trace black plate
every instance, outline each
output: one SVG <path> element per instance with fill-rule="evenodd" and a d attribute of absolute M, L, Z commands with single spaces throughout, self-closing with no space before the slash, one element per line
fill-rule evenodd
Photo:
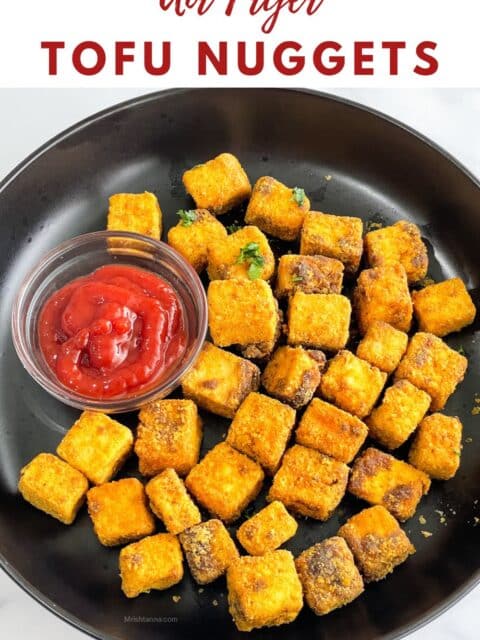
<path fill-rule="evenodd" d="M 60 524 L 24 503 L 15 489 L 20 467 L 39 451 L 52 451 L 77 414 L 42 391 L 21 367 L 11 344 L 10 315 L 12 300 L 21 278 L 46 250 L 76 234 L 104 228 L 107 197 L 117 191 L 152 191 L 158 194 L 169 227 L 178 208 L 188 205 L 181 182 L 182 171 L 226 149 L 238 154 L 252 179 L 268 173 L 291 185 L 302 185 L 312 200 L 312 209 L 390 222 L 405 217 L 419 224 L 430 248 L 431 274 L 436 280 L 458 274 L 478 294 L 480 267 L 480 187 L 471 175 L 429 141 L 396 122 L 354 104 L 324 95 L 278 90 L 187 90 L 166 92 L 130 101 L 89 119 L 56 138 L 23 163 L 0 185 L 0 303 L 0 546 L 2 567 L 27 591 L 54 612 L 93 636 L 137 640 L 181 638 L 200 633 L 231 639 L 245 636 L 236 631 L 227 611 L 224 581 L 217 582 L 200 592 L 188 575 L 179 586 L 127 601 L 120 591 L 117 563 L 119 550 L 102 548 L 95 538 L 85 508 L 71 528 Z M 384 581 L 368 586 L 364 595 L 347 607 L 320 619 L 305 608 L 295 623 L 251 635 L 280 640 L 301 636 L 340 640 L 354 633 L 357 640 L 398 637 L 430 619 L 474 585 L 479 577 L 478 529 L 474 528 L 480 482 L 478 418 L 471 415 L 475 392 L 479 392 L 480 347 L 475 338 L 479 323 L 447 341 L 464 349 L 471 361 L 466 379 L 445 410 L 461 417 L 465 427 L 462 466 L 456 478 L 446 483 L 436 483 L 417 511 L 426 518 L 426 525 L 413 518 L 405 526 L 419 552 Z M 325 524 L 301 519 L 298 535 L 287 546 L 295 553 L 334 533 L 347 516 L 366 505 L 347 497 L 333 518 Z M 205 449 L 221 439 L 228 422 L 206 414 Z M 428 540 L 421 535 L 421 529 L 434 533 Z M 134 425 L 134 416 L 126 416 L 127 423 Z M 176 604 L 171 595 L 182 596 Z"/>

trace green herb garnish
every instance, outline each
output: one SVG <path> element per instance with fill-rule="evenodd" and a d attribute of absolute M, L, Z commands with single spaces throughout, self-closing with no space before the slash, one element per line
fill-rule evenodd
<path fill-rule="evenodd" d="M 293 283 L 302 282 L 304 278 L 303 277 L 302 275 L 293 275 L 291 279 Z"/>
<path fill-rule="evenodd" d="M 182 210 L 177 211 L 177 215 L 180 217 L 182 226 L 187 227 L 191 226 L 196 219 L 197 219 L 197 215 L 195 211 L 193 210 L 184 210 L 180 209 Z"/>
<path fill-rule="evenodd" d="M 248 265 L 247 276 L 252 280 L 258 279 L 261 275 L 265 260 L 263 256 L 260 252 L 260 248 L 258 242 L 248 242 L 240 251 L 240 253 L 236 261 L 236 264 L 240 264 L 247 263 Z"/>
<path fill-rule="evenodd" d="M 231 224 L 226 227 L 229 234 L 232 234 L 238 231 L 242 228 L 241 226 L 235 223 Z"/>
<path fill-rule="evenodd" d="M 461 347 L 458 347 L 457 352 L 461 355 L 465 356 L 466 354 L 465 350 L 464 350 L 463 346 L 459 346 Z"/>
<path fill-rule="evenodd" d="M 305 192 L 303 188 L 294 187 L 292 190 L 293 198 L 297 205 L 301 206 L 304 204 L 305 198 L 306 197 Z"/>

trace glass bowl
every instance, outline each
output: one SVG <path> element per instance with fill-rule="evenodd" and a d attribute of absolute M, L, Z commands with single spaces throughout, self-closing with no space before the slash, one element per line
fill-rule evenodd
<path fill-rule="evenodd" d="M 14 346 L 23 365 L 30 375 L 49 393 L 64 403 L 77 408 L 115 413 L 134 410 L 153 400 L 167 396 L 178 384 L 198 356 L 205 338 L 208 321 L 207 301 L 204 289 L 197 273 L 185 259 L 167 244 L 135 233 L 107 231 L 99 231 L 78 236 L 59 245 L 42 258 L 38 265 L 30 271 L 22 283 L 13 306 L 12 317 L 12 330 Z M 94 399 L 80 395 L 62 384 L 48 365 L 39 347 L 38 330 L 39 314 L 46 300 L 56 291 L 75 278 L 85 275 L 106 264 L 113 264 L 135 266 L 157 274 L 173 287 L 182 306 L 187 340 L 183 354 L 154 386 L 125 395 L 106 399 Z"/>

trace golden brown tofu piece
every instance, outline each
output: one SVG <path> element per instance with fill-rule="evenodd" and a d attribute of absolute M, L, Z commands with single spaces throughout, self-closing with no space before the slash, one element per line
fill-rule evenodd
<path fill-rule="evenodd" d="M 408 340 L 407 334 L 382 321 L 375 321 L 369 325 L 363 338 L 360 342 L 357 349 L 356 354 L 359 358 L 365 360 L 388 374 L 392 373 L 397 367 L 407 348 Z"/>
<path fill-rule="evenodd" d="M 316 615 L 325 615 L 338 608 L 350 603 L 364 591 L 363 580 L 355 564 L 352 553 L 342 537 L 334 536 L 314 545 L 302 552 L 295 561 L 296 569 L 302 583 L 305 599 L 308 605 Z"/>
<path fill-rule="evenodd" d="M 395 449 L 405 443 L 421 421 L 427 412 L 431 402 L 430 396 L 406 380 L 399 380 L 386 390 L 380 405 L 374 409 L 366 421 L 369 428 L 369 435 L 385 447 L 391 450 Z"/>
<path fill-rule="evenodd" d="M 275 626 L 292 622 L 298 615 L 303 605 L 302 587 L 295 569 L 294 558 L 288 550 L 277 550 L 261 556 L 242 556 L 227 569 L 227 583 L 229 610 L 237 628 L 241 631 L 250 631 L 256 628 Z"/>
<path fill-rule="evenodd" d="M 314 211 L 310 211 L 305 217 L 301 233 L 300 253 L 304 255 L 321 255 L 339 260 L 343 263 L 347 274 L 351 275 L 357 272 L 363 251 L 363 224 L 360 218 L 354 217 L 333 215 Z"/>
<path fill-rule="evenodd" d="M 395 380 L 404 378 L 430 395 L 432 399 L 430 410 L 437 411 L 442 410 L 448 399 L 454 392 L 456 387 L 463 379 L 469 362 L 463 355 L 452 349 L 440 338 L 428 333 L 418 332 L 411 339 L 406 352 L 395 373 Z"/>
<path fill-rule="evenodd" d="M 133 434 L 128 428 L 102 413 L 89 411 L 84 411 L 78 419 L 65 435 L 57 448 L 57 454 L 72 466 L 80 471 L 94 484 L 102 484 L 111 480 L 121 467 L 133 449 Z"/>
<path fill-rule="evenodd" d="M 177 251 L 193 266 L 196 271 L 200 273 L 207 267 L 208 261 L 208 255 L 207 251 L 209 246 L 223 241 L 227 236 L 227 231 L 223 225 L 210 213 L 205 209 L 196 209 L 188 212 L 188 215 L 184 215 L 177 225 L 169 229 L 168 234 L 168 243 Z"/>
<path fill-rule="evenodd" d="M 276 350 L 265 368 L 262 377 L 262 384 L 269 394 L 297 409 L 308 403 L 311 399 L 320 382 L 321 374 L 326 363 L 326 358 L 321 351 L 312 352 L 299 347 L 282 346 Z"/>
<path fill-rule="evenodd" d="M 290 188 L 272 177 L 265 176 L 258 179 L 254 186 L 245 217 L 245 223 L 258 226 L 261 230 L 270 235 L 286 241 L 291 241 L 298 238 L 306 212 L 310 209 L 310 202 L 303 189 L 296 187 Z"/>
<path fill-rule="evenodd" d="M 209 243 L 208 252 L 208 275 L 211 280 L 235 278 L 246 278 L 254 280 L 258 277 L 268 281 L 273 275 L 275 267 L 275 258 L 266 237 L 256 226 L 246 226 L 216 242 Z M 262 267 L 259 262 L 263 262 Z"/>
<path fill-rule="evenodd" d="M 101 544 L 105 546 L 114 546 L 131 542 L 152 534 L 155 529 L 154 519 L 147 505 L 147 499 L 144 488 L 141 482 L 135 478 L 125 478 L 91 488 L 87 494 L 88 511 L 93 523 L 94 530 Z"/>
<path fill-rule="evenodd" d="M 373 448 L 368 448 L 356 459 L 353 465 L 348 488 L 350 493 L 374 505 L 382 505 L 400 521 L 404 521 L 413 516 L 419 502 L 423 495 L 427 493 L 430 487 L 430 480 L 426 474 L 407 463 L 377 449 Z"/>
<path fill-rule="evenodd" d="M 349 330 L 351 315 L 351 304 L 347 297 L 337 294 L 306 294 L 298 290 L 289 301 L 288 314 L 288 333 L 287 340 L 290 345 L 301 345 L 329 351 L 337 351 L 344 348 L 349 338 Z"/>
<path fill-rule="evenodd" d="M 280 328 L 280 322 L 277 302 L 268 283 L 260 279 L 254 280 L 236 279 L 218 280 L 210 282 L 207 292 L 210 334 L 215 345 L 222 347 L 235 345 L 240 347 L 243 356 L 250 358 L 262 358 L 268 356 L 272 351 L 279 336 Z"/>
<path fill-rule="evenodd" d="M 327 371 L 323 374 L 319 388 L 322 396 L 342 409 L 362 419 L 370 414 L 381 393 L 388 375 L 346 350 L 342 350 L 330 362 Z"/>
<path fill-rule="evenodd" d="M 187 488 L 202 506 L 215 516 L 228 523 L 237 519 L 249 503 L 256 498 L 262 486 L 264 473 L 258 464 L 223 441 L 211 449 L 205 456 L 191 471 L 187 477 L 185 483 Z"/>
<path fill-rule="evenodd" d="M 202 350 L 193 366 L 182 379 L 182 390 L 185 397 L 194 400 L 201 408 L 206 409 L 215 414 L 228 418 L 233 418 L 240 404 L 249 393 L 258 389 L 260 382 L 260 370 L 256 365 L 247 360 L 216 347 L 209 342 L 205 342 Z"/>
<path fill-rule="evenodd" d="M 290 511 L 320 520 L 328 520 L 345 494 L 349 472 L 349 468 L 343 463 L 312 449 L 298 445 L 294 445 L 285 453 L 280 468 L 274 477 L 273 482 L 267 497 L 267 501 L 280 500 Z"/>
<path fill-rule="evenodd" d="M 173 469 L 167 469 L 153 478 L 148 482 L 145 488 L 150 503 L 150 507 L 153 512 L 164 524 L 168 532 L 174 534 L 180 533 L 186 529 L 195 525 L 201 521 L 201 515 L 199 510 L 191 498 L 188 494 L 182 481 Z"/>
<path fill-rule="evenodd" d="M 237 531 L 237 537 L 240 543 L 249 554 L 255 556 L 263 555 L 269 551 L 273 551 L 295 535 L 298 528 L 297 522 L 288 512 L 283 504 L 279 501 L 274 501 L 247 520 L 241 525 Z"/>
<path fill-rule="evenodd" d="M 107 227 L 108 231 L 120 231 L 133 232 L 154 238 L 158 240 L 161 238 L 162 230 L 162 213 L 157 199 L 155 195 L 148 192 L 139 194 L 121 193 L 112 195 L 109 200 L 109 205 Z"/>
<path fill-rule="evenodd" d="M 382 506 L 375 506 L 363 510 L 352 517 L 339 529 L 338 535 L 344 538 L 352 551 L 357 564 L 362 572 L 365 582 L 380 581 L 393 571 L 395 567 L 404 562 L 411 554 L 415 553 L 415 548 L 399 525 L 395 518 Z"/>
<path fill-rule="evenodd" d="M 427 286 L 421 290 L 412 292 L 413 307 L 420 331 L 427 332 L 442 337 L 452 332 L 456 332 L 473 323 L 476 313 L 476 308 L 461 278 L 453 278 L 445 281 Z"/>
<path fill-rule="evenodd" d="M 289 297 L 297 291 L 302 291 L 308 294 L 324 294 L 333 293 L 340 294 L 342 289 L 344 266 L 339 260 L 318 255 L 313 256 L 286 254 L 281 256 L 279 260 L 275 292 L 277 298 Z"/>
<path fill-rule="evenodd" d="M 251 185 L 247 175 L 237 158 L 229 153 L 223 153 L 202 164 L 198 164 L 184 173 L 182 178 L 186 191 L 194 200 L 197 208 L 206 209 L 217 215 L 223 214 L 249 198 L 251 194 Z"/>
<path fill-rule="evenodd" d="M 318 398 L 314 398 L 308 406 L 302 417 L 296 433 L 296 442 L 300 444 L 317 450 L 341 462 L 347 463 L 351 462 L 363 444 L 368 434 L 368 428 L 360 419 Z"/>
<path fill-rule="evenodd" d="M 455 475 L 460 465 L 462 429 L 462 424 L 458 418 L 436 413 L 425 417 L 419 426 L 409 453 L 409 463 L 427 474 L 432 478 L 439 480 L 448 480 Z"/>
<path fill-rule="evenodd" d="M 209 584 L 224 574 L 230 565 L 239 558 L 239 553 L 228 531 L 220 520 L 212 519 L 184 531 L 180 536 L 180 541 L 186 557 L 191 572 L 197 584 Z"/>
<path fill-rule="evenodd" d="M 121 550 L 119 558 L 119 566 L 123 592 L 129 598 L 133 598 L 143 593 L 148 593 L 151 589 L 164 590 L 180 582 L 183 577 L 183 560 L 181 548 L 177 537 L 169 533 L 160 533 L 143 539 L 127 546 Z"/>
<path fill-rule="evenodd" d="M 88 488 L 88 482 L 83 474 L 52 454 L 46 453 L 40 453 L 21 469 L 18 489 L 25 500 L 38 509 L 57 519 L 64 524 L 72 524 L 85 499 Z"/>
<path fill-rule="evenodd" d="M 231 424 L 225 441 L 239 451 L 247 455 L 258 463 L 271 475 L 276 472 L 295 423 L 296 414 L 295 410 L 279 401 L 260 393 L 252 392 L 246 398 L 240 406 Z"/>
<path fill-rule="evenodd" d="M 144 406 L 139 413 L 139 423 L 134 448 L 139 460 L 139 469 L 141 474 L 147 476 L 154 476 L 168 468 L 172 468 L 181 476 L 185 476 L 198 461 L 202 437 L 202 422 L 195 404 L 192 400 L 180 400 L 169 399 L 154 401 Z"/>
<path fill-rule="evenodd" d="M 353 294 L 353 303 L 361 335 L 365 334 L 370 326 L 377 321 L 384 321 L 400 331 L 408 332 L 411 326 L 413 309 L 405 270 L 401 264 L 395 263 L 362 271 L 358 278 L 356 287 Z"/>
<path fill-rule="evenodd" d="M 367 259 L 370 267 L 380 267 L 387 264 L 400 263 L 405 269 L 409 283 L 415 283 L 426 277 L 428 268 L 428 260 L 427 249 L 421 238 L 420 231 L 417 225 L 401 219 L 393 225 L 371 231 L 365 235 L 364 242 Z"/>

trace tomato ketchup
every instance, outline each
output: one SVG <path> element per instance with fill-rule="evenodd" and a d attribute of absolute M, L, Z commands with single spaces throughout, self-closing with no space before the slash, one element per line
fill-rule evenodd
<path fill-rule="evenodd" d="M 173 288 L 158 275 L 133 266 L 108 265 L 99 268 L 89 275 L 75 279 L 49 297 L 40 311 L 38 330 L 40 348 L 48 364 L 60 382 L 77 393 L 95 399 L 109 398 L 133 394 L 160 381 L 170 368 L 183 354 L 187 339 L 181 304 Z"/>

